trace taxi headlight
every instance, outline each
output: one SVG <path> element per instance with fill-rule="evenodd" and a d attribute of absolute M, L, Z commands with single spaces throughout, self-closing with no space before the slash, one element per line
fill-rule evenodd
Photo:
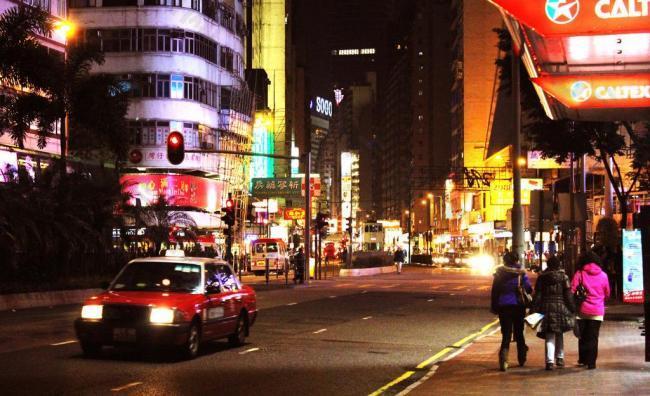
<path fill-rule="evenodd" d="M 175 311 L 173 309 L 165 308 L 152 308 L 150 315 L 150 322 L 156 324 L 170 324 L 174 322 Z"/>
<path fill-rule="evenodd" d="M 102 305 L 83 305 L 81 313 L 81 317 L 84 319 L 102 319 L 103 307 Z"/>

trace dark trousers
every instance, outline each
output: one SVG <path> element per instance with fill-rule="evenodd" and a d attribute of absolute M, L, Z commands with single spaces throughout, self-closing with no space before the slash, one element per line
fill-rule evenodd
<path fill-rule="evenodd" d="M 499 318 L 502 335 L 501 349 L 508 349 L 514 332 L 514 337 L 516 341 L 518 350 L 522 350 L 525 348 L 524 325 L 525 307 L 521 306 L 501 306 L 499 309 Z"/>
<path fill-rule="evenodd" d="M 598 352 L 598 348 L 599 330 L 601 325 L 601 321 L 595 320 L 583 320 L 581 318 L 578 322 L 580 336 L 579 341 L 579 362 L 588 365 L 595 365 L 596 363 Z"/>

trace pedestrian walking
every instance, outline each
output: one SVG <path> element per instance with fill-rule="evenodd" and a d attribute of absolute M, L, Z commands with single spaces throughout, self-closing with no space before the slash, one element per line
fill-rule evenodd
<path fill-rule="evenodd" d="M 394 254 L 394 261 L 397 268 L 397 274 L 401 274 L 403 262 L 405 257 L 404 252 L 401 247 L 398 247 Z"/>
<path fill-rule="evenodd" d="M 575 325 L 575 315 L 576 309 L 569 278 L 561 267 L 561 262 L 557 257 L 553 256 L 547 260 L 547 267 L 537 279 L 533 304 L 533 310 L 544 315 L 538 334 L 545 337 L 546 370 L 553 370 L 554 364 L 559 368 L 564 368 L 564 333 L 573 329 Z"/>
<path fill-rule="evenodd" d="M 513 335 L 516 341 L 518 362 L 521 367 L 525 364 L 528 348 L 525 343 L 524 330 L 524 320 L 526 308 L 525 303 L 519 296 L 523 290 L 532 294 L 532 288 L 526 272 L 520 265 L 519 256 L 515 253 L 508 252 L 503 257 L 504 265 L 498 267 L 495 273 L 491 293 L 491 312 L 498 314 L 502 333 L 502 341 L 499 353 L 499 366 L 501 371 L 506 371 L 508 367 L 508 361 L 509 345 Z"/>
<path fill-rule="evenodd" d="M 598 348 L 599 332 L 601 324 L 604 319 L 605 307 L 605 299 L 610 297 L 610 287 L 607 275 L 601 268 L 599 258 L 595 253 L 588 251 L 583 254 L 579 259 L 578 264 L 579 269 L 575 274 L 572 280 L 571 287 L 573 293 L 580 289 L 586 290 L 586 299 L 582 302 L 578 308 L 579 361 L 578 365 L 586 365 L 588 369 L 595 369 L 598 352 Z"/>
<path fill-rule="evenodd" d="M 300 283 L 300 284 L 304 283 L 305 259 L 305 255 L 302 247 L 300 247 L 297 252 L 294 256 L 294 263 L 295 267 L 294 274 L 294 283 Z"/>

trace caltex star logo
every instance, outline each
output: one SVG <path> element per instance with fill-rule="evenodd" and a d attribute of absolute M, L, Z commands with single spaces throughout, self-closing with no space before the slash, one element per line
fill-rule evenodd
<path fill-rule="evenodd" d="M 588 100 L 592 95 L 592 89 L 591 84 L 585 81 L 578 81 L 573 83 L 571 87 L 571 96 L 574 101 L 579 102 L 583 102 Z"/>
<path fill-rule="evenodd" d="M 547 0 L 545 9 L 547 17 L 553 22 L 557 24 L 567 24 L 573 21 L 578 15 L 580 8 L 579 0 Z"/>

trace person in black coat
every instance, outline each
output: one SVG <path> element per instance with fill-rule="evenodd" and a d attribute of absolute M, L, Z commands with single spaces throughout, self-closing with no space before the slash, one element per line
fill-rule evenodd
<path fill-rule="evenodd" d="M 554 256 L 548 259 L 547 268 L 539 277 L 536 283 L 533 304 L 533 310 L 544 315 L 540 331 L 545 337 L 546 370 L 552 370 L 555 365 L 560 368 L 564 367 L 564 356 L 563 333 L 572 330 L 575 324 L 575 313 L 576 309 L 569 278 L 561 267 L 561 261 Z"/>

